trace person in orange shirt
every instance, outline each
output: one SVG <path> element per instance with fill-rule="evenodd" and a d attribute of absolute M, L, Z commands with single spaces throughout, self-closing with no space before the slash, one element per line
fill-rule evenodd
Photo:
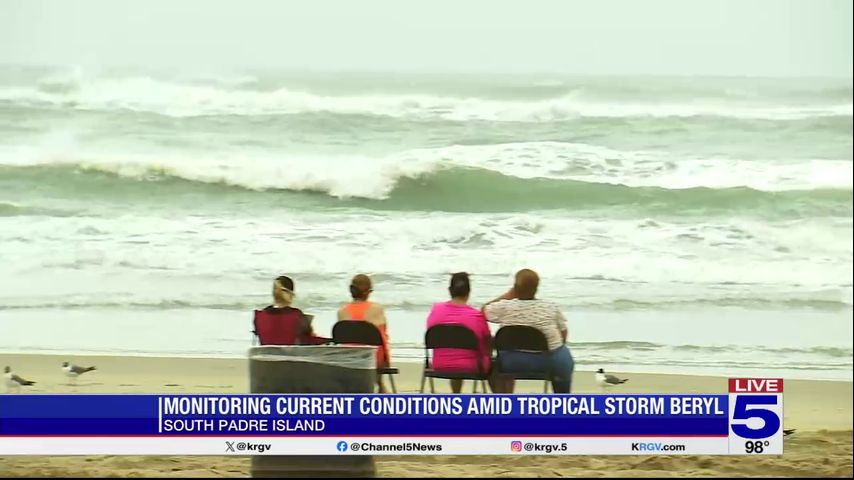
<path fill-rule="evenodd" d="M 360 274 L 354 276 L 349 287 L 352 301 L 342 306 L 338 311 L 338 320 L 360 320 L 367 321 L 377 327 L 381 334 L 383 341 L 383 346 L 377 350 L 377 368 L 387 367 L 390 363 L 390 356 L 387 333 L 387 322 L 383 306 L 368 299 L 373 290 L 371 278 L 366 275 Z M 382 377 L 378 376 L 378 389 L 381 394 L 386 392 Z"/>

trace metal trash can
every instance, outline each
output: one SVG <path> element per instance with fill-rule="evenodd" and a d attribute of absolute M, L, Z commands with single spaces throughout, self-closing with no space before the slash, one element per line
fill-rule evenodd
<path fill-rule="evenodd" d="M 376 347 L 360 346 L 321 345 L 317 346 L 266 346 L 250 348 L 249 355 L 250 393 L 373 393 L 376 380 Z M 251 477 L 263 478 L 314 477 L 375 477 L 376 471 L 373 456 L 337 455 L 295 456 L 252 456 Z"/>

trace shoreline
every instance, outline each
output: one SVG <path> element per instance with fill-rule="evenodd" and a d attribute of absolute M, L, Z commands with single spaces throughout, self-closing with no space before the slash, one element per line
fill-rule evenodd
<path fill-rule="evenodd" d="M 249 348 L 246 353 L 240 354 L 217 353 L 213 354 L 192 353 L 140 352 L 112 352 L 102 351 L 70 352 L 48 350 L 44 351 L 35 350 L 25 351 L 6 350 L 0 352 L 0 364 L 4 357 L 10 358 L 21 357 L 90 358 L 109 358 L 114 357 L 164 360 L 168 359 L 181 360 L 224 360 L 235 361 L 246 360 Z M 733 371 L 729 373 L 684 371 L 672 371 L 660 370 L 658 365 L 644 365 L 640 367 L 632 367 L 620 370 L 625 373 L 644 375 L 683 376 L 689 377 L 728 378 L 754 377 L 783 378 L 789 380 L 850 383 L 854 382 L 854 378 L 825 377 L 813 378 L 803 378 L 807 375 L 799 372 L 797 377 L 792 377 L 773 372 L 768 373 L 764 372 L 756 373 L 762 368 L 755 368 L 751 371 Z M 407 365 L 423 365 L 423 348 L 418 348 L 420 356 L 394 355 L 394 366 Z M 595 372 L 597 365 L 587 365 L 577 362 L 575 372 Z M 815 373 L 808 370 L 806 373 Z"/>

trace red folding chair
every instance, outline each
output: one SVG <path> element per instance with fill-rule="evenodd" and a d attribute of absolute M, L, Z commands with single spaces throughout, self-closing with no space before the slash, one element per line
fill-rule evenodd
<path fill-rule="evenodd" d="M 254 338 L 261 345 L 316 345 L 330 343 L 331 339 L 315 336 L 309 331 L 304 331 L 305 325 L 303 318 L 303 314 L 300 310 L 292 308 L 258 310 L 254 311 Z"/>

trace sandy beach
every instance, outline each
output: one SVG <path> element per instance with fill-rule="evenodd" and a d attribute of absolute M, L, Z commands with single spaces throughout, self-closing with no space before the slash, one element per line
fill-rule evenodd
<path fill-rule="evenodd" d="M 777 457 L 711 457 L 697 456 L 675 457 L 507 457 L 503 456 L 447 457 L 377 457 L 378 475 L 388 477 L 576 476 L 580 475 L 609 476 L 852 476 L 852 382 L 792 381 L 786 382 L 784 426 L 798 431 L 786 439 L 784 455 Z M 240 393 L 249 391 L 246 360 L 141 357 L 75 356 L 71 360 L 80 365 L 96 365 L 98 370 L 80 379 L 77 385 L 71 385 L 58 369 L 65 356 L 0 354 L 0 364 L 14 366 L 19 373 L 39 383 L 26 391 L 34 393 Z M 0 463 L 0 476 L 119 476 L 126 477 L 249 476 L 249 460 L 245 457 L 3 457 Z M 718 393 L 726 391 L 726 378 L 677 375 L 641 374 L 631 373 L 621 393 Z M 419 364 L 400 364 L 399 389 L 405 392 L 417 391 L 420 374 Z M 598 392 L 591 372 L 580 371 L 575 374 L 573 391 L 577 393 Z M 541 385 L 537 382 L 520 382 L 517 391 L 538 392 Z M 439 381 L 436 386 L 440 392 L 449 392 L 447 382 Z"/>

